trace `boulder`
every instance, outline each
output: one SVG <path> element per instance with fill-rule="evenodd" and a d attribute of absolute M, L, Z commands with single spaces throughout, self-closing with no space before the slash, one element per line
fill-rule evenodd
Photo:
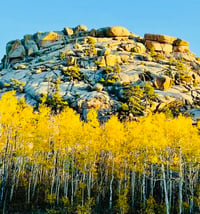
<path fill-rule="evenodd" d="M 93 89 L 97 91 L 97 92 L 101 92 L 102 91 L 104 86 L 102 84 L 98 83 L 96 84 L 95 85 Z"/>
<path fill-rule="evenodd" d="M 120 26 L 112 26 L 114 27 L 109 27 L 101 28 L 96 31 L 96 36 L 99 37 L 126 37 L 130 35 L 130 31 L 124 27 Z"/>
<path fill-rule="evenodd" d="M 191 109 L 187 112 L 190 114 L 191 114 L 193 121 L 196 122 L 200 120 L 200 109 Z"/>
<path fill-rule="evenodd" d="M 156 42 L 154 41 L 146 40 L 145 42 L 146 46 L 149 50 L 153 50 L 152 49 L 156 51 L 165 52 L 163 53 L 170 54 L 173 50 L 173 46 L 171 44 L 163 43 Z"/>
<path fill-rule="evenodd" d="M 129 52 L 133 52 L 140 53 L 142 54 L 146 52 L 146 48 L 142 43 L 138 42 L 133 42 L 131 43 L 125 43 L 121 44 L 121 46 L 125 51 Z"/>
<path fill-rule="evenodd" d="M 25 49 L 20 40 L 17 40 L 13 41 L 7 44 L 6 48 L 7 56 L 9 60 L 9 62 L 17 62 L 23 60 L 25 56 Z"/>
<path fill-rule="evenodd" d="M 189 42 L 185 41 L 181 39 L 176 39 L 178 40 L 175 40 L 173 45 L 178 46 L 189 46 Z"/>
<path fill-rule="evenodd" d="M 82 32 L 87 32 L 88 30 L 88 28 L 84 25 L 79 25 L 75 27 L 74 31 L 75 33 Z"/>
<path fill-rule="evenodd" d="M 72 28 L 66 27 L 64 29 L 65 36 L 66 35 L 70 36 L 74 34 L 74 32 Z"/>
<path fill-rule="evenodd" d="M 38 32 L 36 35 L 36 40 L 38 44 L 40 47 L 44 47 L 51 43 L 53 43 L 57 41 L 62 39 L 62 36 L 61 35 L 57 33 L 52 31 L 53 32 L 43 33 Z"/>
<path fill-rule="evenodd" d="M 118 64 L 121 64 L 122 63 L 121 58 L 119 55 L 109 55 L 105 56 L 105 61 L 107 66 L 114 66 Z"/>
<path fill-rule="evenodd" d="M 142 54 L 146 52 L 146 48 L 145 45 L 139 42 L 136 42 L 136 46 L 134 48 L 134 52 Z"/>
<path fill-rule="evenodd" d="M 136 44 L 132 43 L 123 43 L 121 46 L 124 50 L 129 52 L 133 52 L 135 47 L 136 47 Z"/>
<path fill-rule="evenodd" d="M 128 56 L 130 55 L 123 54 L 119 56 L 121 57 L 121 60 L 123 63 L 129 62 L 128 61 L 130 57 Z"/>
<path fill-rule="evenodd" d="M 131 71 L 133 72 L 129 71 L 131 72 L 122 72 L 118 74 L 119 78 L 120 78 L 120 82 L 123 83 L 129 83 L 138 82 L 136 81 L 140 80 L 139 75 L 137 72 Z"/>
<path fill-rule="evenodd" d="M 78 106 L 82 107 L 80 108 L 83 109 L 89 109 L 93 108 L 97 110 L 107 109 L 110 108 L 111 104 L 109 95 L 105 92 L 102 92 L 95 91 L 88 93 L 88 92 L 84 94 L 78 102 Z"/>
<path fill-rule="evenodd" d="M 177 52 L 186 53 L 190 52 L 189 48 L 190 47 L 181 45 L 179 46 L 174 46 L 173 48 L 173 52 Z"/>
<path fill-rule="evenodd" d="M 103 56 L 101 56 L 97 58 L 96 63 L 97 65 L 101 67 L 105 67 L 106 65 L 105 57 Z"/>
<path fill-rule="evenodd" d="M 175 41 L 178 39 L 175 37 L 165 35 L 153 34 L 145 34 L 144 36 L 145 42 L 146 40 L 155 41 L 160 43 L 164 43 L 171 44 L 171 46 L 174 42 Z"/>
<path fill-rule="evenodd" d="M 153 81 L 155 87 L 157 87 L 155 88 L 163 91 L 167 90 L 172 86 L 172 82 L 171 78 L 170 78 L 167 76 L 157 76 L 156 78 L 155 76 L 154 83 Z"/>
<path fill-rule="evenodd" d="M 38 47 L 35 41 L 33 40 L 26 40 L 25 39 L 24 44 L 26 51 L 27 55 L 29 56 L 33 55 L 38 52 Z"/>

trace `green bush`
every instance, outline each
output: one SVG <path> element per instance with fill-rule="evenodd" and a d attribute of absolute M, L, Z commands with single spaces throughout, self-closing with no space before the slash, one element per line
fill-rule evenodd
<path fill-rule="evenodd" d="M 162 53 L 156 52 L 154 48 L 150 49 L 150 56 L 154 59 L 159 61 L 160 60 L 164 60 L 165 58 L 165 57 Z"/>
<path fill-rule="evenodd" d="M 121 100 L 122 102 L 121 107 L 119 111 L 119 116 L 122 120 L 126 120 L 130 115 L 137 116 L 143 116 L 145 111 L 155 100 L 157 96 L 156 95 L 154 89 L 151 85 L 147 83 L 143 87 L 138 85 L 134 86 L 129 85 L 124 87 L 123 92 L 123 96 Z"/>
<path fill-rule="evenodd" d="M 103 71 L 104 75 L 105 74 L 113 73 L 114 71 L 114 69 L 112 67 L 106 66 Z"/>
<path fill-rule="evenodd" d="M 181 61 L 177 60 L 176 63 L 176 68 L 179 72 L 179 70 L 182 71 L 183 71 L 187 70 L 185 66 Z"/>
<path fill-rule="evenodd" d="M 60 51 L 60 56 L 59 56 L 61 60 L 64 60 L 66 57 L 66 55 L 64 51 L 62 51 L 61 53 Z"/>
<path fill-rule="evenodd" d="M 41 105 L 45 105 L 51 108 L 52 113 L 57 114 L 61 112 L 67 105 L 68 107 L 68 105 L 67 101 L 64 101 L 62 97 L 61 95 L 60 97 L 60 91 L 59 86 L 60 82 L 59 78 L 56 82 L 55 87 L 55 91 L 54 93 L 49 95 L 41 94 L 41 96 L 39 102 L 40 103 L 39 106 Z"/>
<path fill-rule="evenodd" d="M 155 99 L 157 96 L 155 93 L 155 92 L 154 88 L 149 84 L 147 82 L 144 86 L 144 93 L 145 97 L 144 95 L 146 101 L 148 104 L 152 104 L 152 103 Z"/>
<path fill-rule="evenodd" d="M 63 74 L 67 76 L 69 76 L 70 80 L 76 80 L 74 79 L 81 80 L 85 77 L 84 76 L 80 71 L 79 67 L 76 65 L 72 66 L 67 67 L 67 69 L 65 70 L 63 70 Z"/>
<path fill-rule="evenodd" d="M 23 82 L 18 81 L 20 80 L 14 79 L 13 78 L 9 81 L 11 81 L 10 84 L 6 85 L 10 87 L 11 87 L 15 90 L 19 92 L 23 92 L 24 90 L 25 83 Z M 5 84 L 4 85 L 5 87 Z"/>
<path fill-rule="evenodd" d="M 88 37 L 85 39 L 85 43 L 86 41 L 89 45 L 89 48 L 84 49 L 85 55 L 88 56 L 92 57 L 97 55 L 97 51 L 95 47 L 95 43 L 96 43 L 95 39 L 91 37 Z"/>
<path fill-rule="evenodd" d="M 172 70 L 170 65 L 169 68 L 166 70 L 165 70 L 164 74 L 169 77 L 172 78 L 173 78 L 173 75 Z"/>
<path fill-rule="evenodd" d="M 141 100 L 141 99 L 143 96 L 144 91 L 139 87 L 141 86 L 131 86 L 129 87 L 124 89 L 123 95 L 123 99 L 122 101 L 124 102 L 122 106 L 121 105 L 121 110 L 120 110 L 123 116 L 127 116 L 131 113 L 135 116 L 142 116 L 144 111 L 145 107 Z"/>
<path fill-rule="evenodd" d="M 191 75 L 190 75 L 185 72 L 181 71 L 182 72 L 177 72 L 175 75 L 175 79 L 177 83 L 191 83 L 193 79 Z"/>

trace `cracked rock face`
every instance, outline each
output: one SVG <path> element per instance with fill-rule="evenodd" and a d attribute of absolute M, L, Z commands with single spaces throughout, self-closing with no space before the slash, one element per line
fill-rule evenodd
<path fill-rule="evenodd" d="M 197 109 L 200 104 L 200 61 L 189 51 L 189 43 L 178 38 L 164 35 L 149 34 L 145 34 L 144 38 L 139 37 L 132 33 L 124 27 L 118 26 L 88 30 L 86 26 L 82 25 L 73 28 L 65 27 L 63 31 L 39 32 L 33 35 L 25 35 L 23 39 L 9 42 L 6 48 L 6 55 L 2 60 L 0 67 L 0 95 L 11 90 L 16 90 L 19 97 L 24 97 L 29 104 L 33 105 L 37 105 L 42 95 L 52 96 L 59 87 L 59 95 L 72 107 L 82 114 L 84 118 L 90 108 L 94 108 L 99 111 L 99 114 L 102 120 L 113 114 L 119 115 L 123 114 L 127 116 L 136 114 L 136 106 L 141 106 L 144 112 L 154 112 L 173 107 L 176 108 L 180 107 L 182 113 L 188 112 L 196 112 L 191 109 Z M 125 102 L 127 106 L 126 109 L 121 108 Z"/>

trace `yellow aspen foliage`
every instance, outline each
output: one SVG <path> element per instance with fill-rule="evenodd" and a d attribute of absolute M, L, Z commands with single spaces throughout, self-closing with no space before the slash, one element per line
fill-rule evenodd
<path fill-rule="evenodd" d="M 147 209 L 150 198 L 154 205 L 150 210 L 155 213 L 165 213 L 165 208 L 172 213 L 177 213 L 177 207 L 181 208 L 184 204 L 188 204 L 190 213 L 198 209 L 199 204 L 196 199 L 199 198 L 200 147 L 199 124 L 194 126 L 191 119 L 183 116 L 176 118 L 166 118 L 164 114 L 156 114 L 141 118 L 136 121 L 120 122 L 116 116 L 112 116 L 107 122 L 100 124 L 97 112 L 93 110 L 88 111 L 87 121 L 81 121 L 80 115 L 67 106 L 60 114 L 53 115 L 48 107 L 41 105 L 37 111 L 25 103 L 24 99 L 18 100 L 15 96 L 15 91 L 3 94 L 0 101 L 0 200 L 1 204 L 6 204 L 9 213 L 27 208 L 33 210 L 39 206 L 49 213 L 76 213 L 77 210 L 92 213 L 101 208 L 100 213 L 113 213 L 117 212 L 126 213 L 130 210 L 134 213 Z M 4 211 L 0 203 L 0 211 Z"/>

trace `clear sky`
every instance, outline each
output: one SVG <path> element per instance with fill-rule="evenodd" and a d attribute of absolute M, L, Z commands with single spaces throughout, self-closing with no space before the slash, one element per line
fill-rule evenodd
<path fill-rule="evenodd" d="M 190 49 L 198 56 L 200 56 L 200 28 L 199 24 L 200 20 L 200 0 L 102 0 L 98 1 L 94 0 L 14 0 L 2 0 L 0 6 L 0 59 L 5 53 L 5 47 L 7 42 L 16 39 L 22 39 L 25 34 L 33 34 L 38 31 L 46 32 L 44 31 L 62 30 L 65 26 L 74 27 L 79 24 L 84 24 L 90 29 L 108 26 L 121 25 L 129 29 L 130 31 L 143 37 L 144 33 L 153 33 L 164 34 L 178 37 L 190 42 Z"/>

